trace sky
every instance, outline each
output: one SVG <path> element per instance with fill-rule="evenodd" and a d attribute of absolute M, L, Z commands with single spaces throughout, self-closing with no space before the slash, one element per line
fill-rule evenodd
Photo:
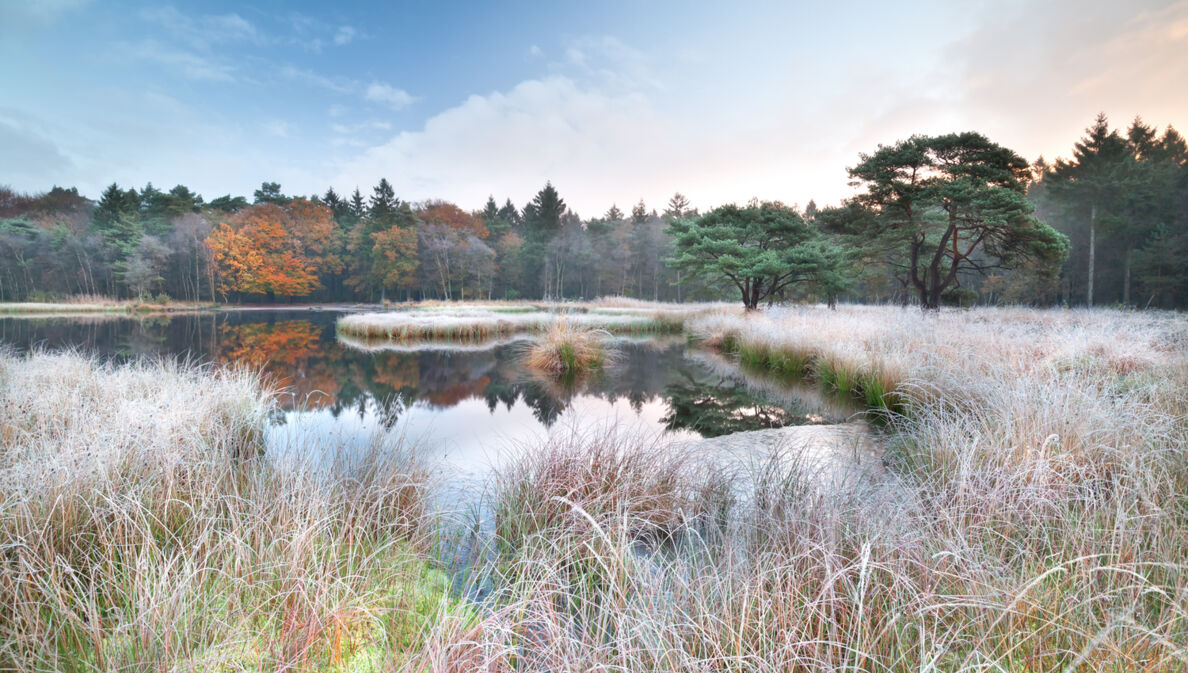
<path fill-rule="evenodd" d="M 523 205 L 548 180 L 584 218 L 640 201 L 657 210 L 678 190 L 700 209 L 756 198 L 795 204 L 835 204 L 853 193 L 846 170 L 864 153 L 914 134 L 975 130 L 1031 159 L 1063 156 L 1100 111 L 1121 127 L 1140 114 L 1147 123 L 1188 131 L 1188 0 L 937 2 L 537 2 L 326 2 L 319 0 L 154 3 L 101 0 L 0 0 L 0 184 L 35 193 L 54 185 L 75 186 L 92 198 L 113 181 L 125 187 L 186 185 L 210 199 L 227 193 L 249 195 L 264 181 L 277 181 L 288 194 L 364 191 L 386 176 L 402 200 L 447 199 L 469 209 L 481 208 L 489 195 Z"/>

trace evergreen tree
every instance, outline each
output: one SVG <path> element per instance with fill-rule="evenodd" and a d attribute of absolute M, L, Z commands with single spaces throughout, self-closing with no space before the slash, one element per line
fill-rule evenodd
<path fill-rule="evenodd" d="M 856 220 L 862 227 L 854 244 L 883 251 L 885 261 L 898 270 L 900 280 L 917 294 L 922 308 L 938 309 L 943 294 L 958 285 L 961 272 L 1013 267 L 1025 263 L 1036 263 L 1039 269 L 1055 274 L 1067 255 L 1068 239 L 1032 216 L 1033 207 L 1024 195 L 1031 168 L 1022 157 L 975 132 L 934 136 L 914 136 L 861 157 L 860 163 L 849 171 L 855 182 L 866 189 L 855 199 L 876 217 Z"/>
<path fill-rule="evenodd" d="M 648 213 L 643 198 L 632 208 L 632 213 L 631 220 L 634 225 L 640 225 L 645 224 L 648 220 Z"/>
<path fill-rule="evenodd" d="M 536 195 L 530 203 L 526 206 L 523 219 L 530 235 L 534 236 L 539 241 L 546 241 L 550 239 L 560 230 L 562 217 L 567 209 L 566 204 L 549 181 Z"/>
<path fill-rule="evenodd" d="M 117 220 L 124 216 L 137 217 L 139 212 L 139 198 L 134 189 L 126 191 L 119 188 L 118 184 L 112 183 L 102 194 L 93 213 L 93 225 L 98 232 L 105 233 L 113 228 Z"/>
<path fill-rule="evenodd" d="M 274 182 L 263 182 L 260 189 L 257 189 L 254 193 L 254 203 L 258 205 L 268 203 L 283 205 L 289 202 L 290 198 L 284 195 L 281 190 L 281 184 Z"/>
<path fill-rule="evenodd" d="M 350 215 L 357 220 L 363 218 L 367 213 L 366 202 L 357 186 L 351 196 L 348 208 Z"/>
<path fill-rule="evenodd" d="M 1083 224 L 1079 229 L 1085 234 L 1087 261 L 1085 290 L 1086 304 L 1093 307 L 1095 301 L 1095 284 L 1097 273 L 1097 239 L 1099 231 L 1099 218 L 1107 217 L 1117 212 L 1121 204 L 1127 170 L 1126 164 L 1130 156 L 1126 141 L 1116 131 L 1110 129 L 1105 114 L 1099 114 L 1094 124 L 1087 129 L 1084 137 L 1075 144 L 1072 161 L 1057 160 L 1048 179 L 1054 195 L 1062 201 L 1070 214 Z"/>
<path fill-rule="evenodd" d="M 680 192 L 676 192 L 670 199 L 667 206 L 664 214 L 666 219 L 671 220 L 680 218 L 684 216 L 688 213 L 690 206 L 688 199 Z"/>
<path fill-rule="evenodd" d="M 399 213 L 401 201 L 395 196 L 393 187 L 385 178 L 381 178 L 380 182 L 374 189 L 369 201 L 368 218 L 374 222 L 373 229 L 385 229 L 396 224 Z"/>
<path fill-rule="evenodd" d="M 505 204 L 499 209 L 499 217 L 504 221 L 508 223 L 510 227 L 515 228 L 519 227 L 522 223 L 518 209 L 514 205 L 510 198 L 505 200 Z"/>
<path fill-rule="evenodd" d="M 228 213 L 232 213 L 237 212 L 248 206 L 246 198 L 241 196 L 233 197 L 229 194 L 211 200 L 208 205 L 210 209 Z"/>
<path fill-rule="evenodd" d="M 744 208 L 734 205 L 721 206 L 699 217 L 676 220 L 669 224 L 669 231 L 674 238 L 675 253 L 668 261 L 672 266 L 722 282 L 737 289 L 747 310 L 754 310 L 767 298 L 776 296 L 791 285 L 811 280 L 822 271 L 826 261 L 821 256 L 822 248 L 817 243 L 817 235 L 796 211 L 778 203 L 753 203 Z"/>

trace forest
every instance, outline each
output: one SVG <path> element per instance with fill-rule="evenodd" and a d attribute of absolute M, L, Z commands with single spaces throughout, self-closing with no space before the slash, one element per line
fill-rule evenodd
<path fill-rule="evenodd" d="M 1137 118 L 1126 128 L 1115 128 L 1100 114 L 1064 159 L 1027 161 L 974 133 L 913 137 L 857 157 L 850 182 L 864 191 L 834 207 L 753 202 L 700 212 L 679 192 L 659 207 L 640 200 L 625 210 L 613 203 L 599 216 L 584 218 L 568 207 L 558 188 L 548 182 L 521 207 L 502 194 L 474 212 L 444 200 L 407 201 L 386 178 L 367 191 L 288 196 L 276 182 L 266 182 L 249 198 L 230 194 L 207 200 L 186 186 L 127 188 L 113 183 L 94 200 L 71 187 L 55 186 L 41 194 L 24 194 L 0 186 L 0 301 L 49 301 L 75 295 L 196 302 L 377 302 L 422 299 L 582 299 L 610 295 L 669 301 L 735 298 L 741 292 L 748 309 L 763 301 L 799 301 L 949 304 L 1097 305 L 1172 308 L 1188 307 L 1188 144 L 1172 126 L 1160 129 Z"/>

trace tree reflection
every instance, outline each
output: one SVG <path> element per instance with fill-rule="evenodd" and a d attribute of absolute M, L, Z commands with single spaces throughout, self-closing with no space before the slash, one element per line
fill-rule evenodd
<path fill-rule="evenodd" d="M 532 377 L 520 364 L 521 349 L 517 344 L 493 346 L 485 350 L 461 349 L 386 350 L 354 348 L 338 341 L 334 329 L 335 313 L 304 311 L 249 311 L 182 315 L 148 319 L 17 321 L 0 319 L 0 338 L 13 344 L 42 344 L 50 348 L 79 347 L 103 357 L 171 356 L 182 360 L 254 367 L 287 393 L 279 398 L 283 409 L 324 409 L 334 416 L 357 413 L 362 420 L 374 414 L 380 423 L 390 428 L 411 408 L 446 409 L 468 400 L 480 400 L 493 415 L 523 403 L 543 426 L 552 426 L 578 398 L 598 398 L 613 404 L 626 402 L 637 415 L 654 400 L 664 400 L 670 408 L 663 421 L 670 430 L 692 430 L 709 437 L 737 431 L 813 422 L 804 412 L 769 400 L 726 373 L 717 373 L 685 356 L 683 342 L 619 343 L 613 363 L 602 374 L 564 384 Z"/>
<path fill-rule="evenodd" d="M 667 430 L 691 430 L 705 437 L 715 437 L 737 432 L 815 423 L 817 419 L 802 410 L 795 410 L 783 405 L 775 404 L 749 389 L 744 382 L 734 378 L 688 367 L 680 367 L 678 378 L 665 387 L 664 392 L 670 411 L 661 419 Z"/>

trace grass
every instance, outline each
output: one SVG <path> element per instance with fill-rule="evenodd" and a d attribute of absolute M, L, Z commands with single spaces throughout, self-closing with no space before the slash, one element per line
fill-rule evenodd
<path fill-rule="evenodd" d="M 377 313 L 364 313 L 344 316 L 337 321 L 337 333 L 358 339 L 383 340 L 394 342 L 414 342 L 432 340 L 463 342 L 486 341 L 518 335 L 547 333 L 561 320 L 573 325 L 622 335 L 680 333 L 689 317 L 710 310 L 704 306 L 678 307 L 671 305 L 654 305 L 650 308 L 579 304 L 580 303 L 550 304 L 467 305 L 431 303 L 416 305 L 410 309 Z"/>
<path fill-rule="evenodd" d="M 752 315 L 700 314 L 685 321 L 693 338 L 775 372 L 812 378 L 873 403 L 891 398 L 902 413 L 889 415 L 884 432 L 894 479 L 821 490 L 782 452 L 753 463 L 725 463 L 682 446 L 597 431 L 551 438 L 502 470 L 490 486 L 489 549 L 474 553 L 469 604 L 452 599 L 422 550 L 479 525 L 435 519 L 424 510 L 425 468 L 396 446 L 321 468 L 256 455 L 268 398 L 253 375 L 148 364 L 113 367 L 73 355 L 0 358 L 1 428 L 4 562 L 0 567 L 0 669 L 53 670 L 768 671 L 1183 671 L 1188 661 L 1188 319 L 1178 314 L 1098 311 L 973 310 L 928 314 L 886 307 L 802 308 Z"/>
<path fill-rule="evenodd" d="M 429 527 L 424 505 L 426 473 L 411 454 L 383 440 L 363 455 L 336 453 L 333 447 L 318 447 L 320 461 L 298 460 L 302 447 L 294 447 L 283 462 L 262 454 L 261 433 L 272 399 L 255 374 L 239 370 L 215 371 L 155 362 L 112 366 L 75 354 L 35 354 L 24 357 L 0 355 L 0 429 L 3 563 L 0 570 L 0 669 L 35 671 L 148 670 L 380 670 L 419 651 L 422 631 L 458 605 L 447 593 L 448 582 L 427 563 Z"/>
<path fill-rule="evenodd" d="M 160 300 L 120 300 L 102 296 L 80 295 L 53 302 L 12 302 L 0 303 L 0 315 L 13 316 L 38 316 L 80 314 L 127 313 L 154 313 L 193 310 L 212 308 L 215 304 L 205 303 L 181 302 L 166 299 Z"/>
<path fill-rule="evenodd" d="M 567 318 L 561 318 L 529 345 L 523 357 L 525 365 L 535 371 L 551 376 L 570 377 L 583 375 L 602 367 L 609 357 L 606 342 L 607 332 L 582 325 Z"/>
<path fill-rule="evenodd" d="M 818 671 L 1181 671 L 1188 665 L 1188 320 L 1180 315 L 1009 310 L 942 313 L 933 317 L 887 308 L 849 308 L 836 313 L 808 308 L 750 318 L 714 318 L 693 326 L 707 342 L 733 342 L 739 354 L 852 390 L 894 389 L 905 410 L 887 426 L 896 485 L 822 493 L 780 457 L 733 472 L 676 450 L 594 435 L 539 447 L 497 479 L 494 488 L 496 548 L 486 571 L 500 588 L 478 626 L 434 629 L 426 646 L 429 670 Z"/>

